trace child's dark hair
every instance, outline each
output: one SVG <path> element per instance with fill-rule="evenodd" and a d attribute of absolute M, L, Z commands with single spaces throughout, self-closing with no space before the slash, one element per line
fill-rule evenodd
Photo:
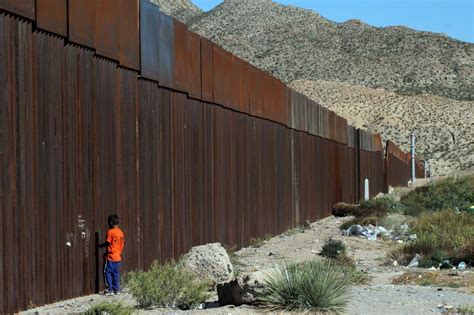
<path fill-rule="evenodd" d="M 109 225 L 114 226 L 119 224 L 119 217 L 115 214 L 113 214 L 108 217 L 108 221 Z"/>

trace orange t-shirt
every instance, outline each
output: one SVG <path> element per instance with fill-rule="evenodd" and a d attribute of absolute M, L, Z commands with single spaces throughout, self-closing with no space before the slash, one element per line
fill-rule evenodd
<path fill-rule="evenodd" d="M 124 235 L 120 228 L 116 227 L 115 228 L 109 229 L 107 232 L 107 236 L 106 240 L 109 244 L 107 247 L 107 259 L 114 262 L 118 262 L 121 261 L 121 255 L 124 245 L 125 240 Z"/>

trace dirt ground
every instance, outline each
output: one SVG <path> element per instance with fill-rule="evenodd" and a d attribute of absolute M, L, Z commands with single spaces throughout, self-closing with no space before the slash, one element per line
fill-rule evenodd
<path fill-rule="evenodd" d="M 455 271 L 457 279 L 462 279 L 453 288 L 415 281 L 407 275 L 407 281 L 400 281 L 400 284 L 392 284 L 394 279 L 399 278 L 407 272 L 417 272 L 444 273 L 449 276 L 445 271 L 429 271 L 422 269 L 408 269 L 404 267 L 384 266 L 385 256 L 387 252 L 399 244 L 395 242 L 378 240 L 372 241 L 359 237 L 347 237 L 342 235 L 339 229 L 340 224 L 349 219 L 330 217 L 311 224 L 310 228 L 303 230 L 296 230 L 271 238 L 258 248 L 248 247 L 236 252 L 237 258 L 240 263 L 238 267 L 242 272 L 263 271 L 279 263 L 321 259 L 319 253 L 326 239 L 330 238 L 343 240 L 347 246 L 348 256 L 354 259 L 359 270 L 366 271 L 371 279 L 368 285 L 353 285 L 351 302 L 348 306 L 347 314 L 424 314 L 441 313 L 440 305 L 449 305 L 455 307 L 463 305 L 474 305 L 474 295 L 472 289 L 474 274 L 473 269 L 461 272 Z M 136 304 L 130 294 L 125 293 L 120 296 L 108 297 L 93 295 L 60 302 L 24 312 L 26 314 L 44 314 L 77 313 L 85 312 L 91 305 L 107 300 L 117 300 L 130 305 Z M 239 307 L 222 307 L 178 313 L 217 314 L 242 314 L 259 313 L 263 311 L 247 306 Z M 177 313 L 176 311 L 156 309 L 145 313 L 159 313 L 166 314 Z M 425 285 L 415 285 L 420 282 Z"/>

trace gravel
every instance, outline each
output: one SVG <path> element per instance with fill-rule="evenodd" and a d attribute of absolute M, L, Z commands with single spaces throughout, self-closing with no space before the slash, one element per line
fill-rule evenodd
<path fill-rule="evenodd" d="M 383 285 L 374 285 L 376 286 L 358 287 L 354 287 L 352 291 L 353 297 L 349 309 L 350 314 L 393 314 L 426 314 L 441 313 L 440 305 L 446 305 L 456 307 L 463 305 L 474 305 L 474 296 L 467 294 L 448 288 L 443 288 L 439 291 L 440 288 L 419 286 Z"/>

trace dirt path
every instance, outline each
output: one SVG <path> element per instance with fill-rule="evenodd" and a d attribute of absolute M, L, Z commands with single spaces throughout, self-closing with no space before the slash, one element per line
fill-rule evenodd
<path fill-rule="evenodd" d="M 240 269 L 244 272 L 264 271 L 278 263 L 320 259 L 319 253 L 327 238 L 342 239 L 347 245 L 348 255 L 354 259 L 358 269 L 366 271 L 372 279 L 370 285 L 360 286 L 354 286 L 352 290 L 352 300 L 348 307 L 348 314 L 427 314 L 440 313 L 438 306 L 442 304 L 451 305 L 455 307 L 463 305 L 474 305 L 474 295 L 461 292 L 467 288 L 456 289 L 410 285 L 392 285 L 392 279 L 403 274 L 408 269 L 401 267 L 383 266 L 384 258 L 387 252 L 398 244 L 387 241 L 372 241 L 358 237 L 346 237 L 341 235 L 339 225 L 349 218 L 338 218 L 330 217 L 323 220 L 313 223 L 309 229 L 301 230 L 296 230 L 274 237 L 257 248 L 250 247 L 242 249 L 236 253 L 241 264 Z M 133 305 L 134 300 L 128 293 L 117 297 L 107 297 L 96 295 L 65 301 L 31 310 L 25 313 L 53 314 L 85 312 L 90 306 L 105 300 L 114 300 Z M 195 311 L 186 313 L 235 314 L 245 314 L 261 312 L 253 307 L 244 306 L 235 308 L 227 307 Z M 169 310 L 154 310 L 153 313 L 177 313 Z M 473 273 L 469 270 L 464 273 Z"/>

